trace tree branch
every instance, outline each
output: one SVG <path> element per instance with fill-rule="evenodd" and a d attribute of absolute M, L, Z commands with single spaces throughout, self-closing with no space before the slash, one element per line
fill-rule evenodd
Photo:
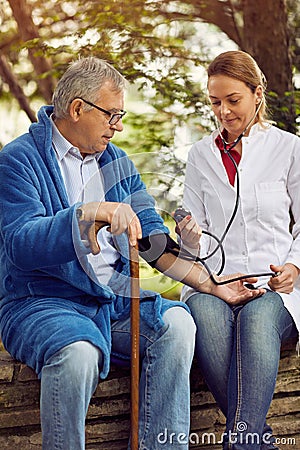
<path fill-rule="evenodd" d="M 12 72 L 4 56 L 0 54 L 0 75 L 4 82 L 8 84 L 10 91 L 17 100 L 22 110 L 24 110 L 27 115 L 32 123 L 37 121 L 34 111 L 30 107 L 29 103 L 25 95 L 16 78 Z"/>
<path fill-rule="evenodd" d="M 31 10 L 26 0 L 8 0 L 18 27 L 21 38 L 24 42 L 40 38 L 39 32 L 32 19 Z M 48 60 L 43 56 L 36 56 L 36 50 L 41 50 L 38 48 L 28 48 L 28 54 L 31 62 L 37 75 L 42 75 L 50 71 L 51 67 Z M 49 75 L 44 78 L 38 78 L 37 81 L 40 91 L 47 102 L 50 103 L 52 98 L 53 88 L 53 80 Z"/>
<path fill-rule="evenodd" d="M 215 25 L 240 47 L 242 47 L 242 38 L 235 17 L 235 11 L 230 0 L 225 1 L 213 0 L 188 0 L 184 3 L 192 6 L 194 10 L 193 15 L 193 19 L 201 19 L 205 22 Z M 191 21 L 191 16 L 187 13 L 169 12 L 166 6 L 168 2 L 165 0 L 162 4 L 160 11 L 162 15 L 170 20 L 173 17 Z"/>

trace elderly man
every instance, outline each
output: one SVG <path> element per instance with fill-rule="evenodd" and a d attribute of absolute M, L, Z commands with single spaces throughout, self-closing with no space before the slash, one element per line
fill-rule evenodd
<path fill-rule="evenodd" d="M 221 287 L 213 285 L 200 265 L 177 257 L 178 246 L 169 236 L 161 218 L 155 211 L 153 199 L 148 195 L 136 169 L 123 151 L 111 143 L 114 133 L 123 131 L 124 101 L 124 78 L 117 70 L 102 60 L 90 56 L 72 63 L 58 83 L 53 99 L 53 106 L 42 107 L 38 115 L 39 121 L 31 126 L 28 132 L 7 145 L 0 154 L 0 231 L 1 279 L 0 326 L 3 343 L 12 356 L 32 367 L 41 379 L 41 418 L 44 450 L 83 450 L 85 445 L 84 432 L 85 417 L 90 400 L 100 378 L 107 377 L 111 353 L 130 359 L 129 282 L 128 245 L 135 245 L 137 241 L 142 255 L 149 263 L 168 275 L 204 292 L 214 293 L 222 298 L 249 299 L 259 295 L 260 291 L 249 291 L 240 282 Z M 141 291 L 140 351 L 141 357 L 139 444 L 141 449 L 154 450 L 160 448 L 159 434 L 166 429 L 175 436 L 170 444 L 171 449 L 188 449 L 188 439 L 182 444 L 182 434 L 189 434 L 189 375 L 194 349 L 195 326 L 186 306 L 182 303 L 165 300 L 158 293 Z M 108 223 L 110 228 L 102 228 L 95 239 L 92 231 L 95 221 Z"/>

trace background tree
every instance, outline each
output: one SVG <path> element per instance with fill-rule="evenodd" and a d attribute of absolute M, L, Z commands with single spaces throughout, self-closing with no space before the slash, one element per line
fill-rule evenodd
<path fill-rule="evenodd" d="M 249 53 L 255 58 L 268 80 L 268 88 L 272 93 L 271 98 L 273 117 L 280 127 L 292 132 L 296 132 L 295 119 L 297 115 L 294 95 L 293 74 L 294 67 L 299 70 L 299 59 L 295 57 L 295 52 L 299 53 L 295 33 L 299 32 L 299 21 L 300 3 L 295 1 L 275 0 L 253 1 L 249 0 L 239 1 L 234 0 L 222 2 L 216 0 L 211 2 L 196 0 L 191 0 L 199 16 L 208 22 L 213 23 L 223 31 L 237 44 L 240 49 Z M 209 3 L 214 12 L 210 12 Z"/>
<path fill-rule="evenodd" d="M 64 69 L 67 62 L 79 52 L 83 55 L 93 53 L 105 58 L 119 67 L 131 82 L 139 81 L 142 88 L 150 86 L 153 91 L 153 106 L 165 114 L 171 105 L 178 102 L 186 107 L 191 106 L 197 114 L 203 99 L 189 76 L 193 66 L 206 63 L 208 54 L 205 50 L 205 36 L 200 36 L 196 50 L 194 38 L 197 31 L 197 24 L 202 21 L 212 24 L 227 35 L 239 48 L 253 55 L 266 75 L 269 83 L 269 90 L 275 94 L 282 105 L 286 106 L 290 115 L 284 115 L 279 125 L 295 132 L 295 110 L 290 99 L 293 92 L 293 70 L 299 70 L 299 51 L 295 34 L 299 28 L 299 2 L 280 0 L 267 0 L 255 2 L 248 0 L 188 0 L 183 2 L 171 0 L 156 1 L 134 0 L 113 1 L 79 0 L 67 0 L 60 2 L 49 0 L 2 0 L 2 24 L 0 36 L 0 67 L 2 80 L 8 84 L 24 110 L 26 103 L 20 94 L 33 79 L 37 83 L 32 95 L 41 95 L 46 102 L 50 102 L 57 73 Z M 32 63 L 27 70 L 22 70 L 22 58 Z M 19 80 L 19 90 L 12 90 L 12 80 Z M 155 131 L 155 122 L 151 134 Z"/>
<path fill-rule="evenodd" d="M 221 49 L 241 49 L 253 55 L 266 75 L 273 117 L 280 127 L 296 133 L 299 114 L 299 92 L 294 85 L 295 77 L 300 71 L 299 27 L 300 3 L 293 0 L 159 0 L 65 0 L 0 0 L 0 101 L 15 99 L 31 121 L 35 120 L 35 105 L 37 101 L 51 103 L 52 92 L 58 76 L 65 70 L 68 63 L 78 57 L 92 54 L 105 59 L 119 69 L 129 81 L 129 101 L 125 132 L 118 136 L 118 143 L 134 156 L 134 161 L 148 184 L 162 211 L 172 211 L 181 199 L 177 189 L 183 180 L 184 162 L 175 156 L 176 136 L 188 129 L 192 134 L 182 140 L 196 140 L 215 126 L 206 98 L 204 76 L 204 70 L 214 54 L 204 22 L 214 30 L 217 41 L 212 44 Z M 135 100 L 134 104 L 129 103 L 132 96 Z M 143 104 L 139 108 L 139 98 Z"/>
<path fill-rule="evenodd" d="M 193 129 L 195 140 L 212 127 L 210 111 L 207 107 L 205 91 L 200 83 L 200 68 L 206 66 L 211 56 L 207 36 L 201 27 L 204 22 L 211 24 L 218 34 L 220 42 L 229 38 L 231 48 L 239 48 L 252 54 L 261 66 L 268 79 L 273 117 L 281 127 L 296 133 L 299 99 L 293 81 L 293 71 L 299 71 L 299 35 L 299 2 L 283 0 L 267 0 L 255 2 L 248 0 L 187 0 L 183 1 L 167 0 L 110 0 L 67 0 L 60 2 L 53 0 L 1 0 L 0 54 L 1 98 L 14 97 L 31 120 L 35 120 L 32 103 L 38 97 L 50 104 L 57 76 L 65 69 L 67 64 L 79 55 L 93 54 L 104 58 L 119 68 L 131 84 L 131 90 L 135 88 L 135 95 L 148 103 L 147 113 L 143 114 L 132 112 L 126 118 L 129 132 L 123 136 L 123 144 L 134 151 L 155 151 L 172 148 L 175 130 L 183 124 Z"/>

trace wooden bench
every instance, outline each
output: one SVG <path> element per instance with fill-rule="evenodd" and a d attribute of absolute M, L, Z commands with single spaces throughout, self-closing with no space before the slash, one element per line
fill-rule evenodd
<path fill-rule="evenodd" d="M 26 366 L 12 359 L 6 352 L 2 351 L 0 355 L 0 449 L 41 450 L 41 437 L 39 413 L 39 394 L 40 384 L 34 372 Z M 100 382 L 91 402 L 86 422 L 86 449 L 95 450 L 126 450 L 129 435 L 130 419 L 130 385 L 129 368 L 113 367 L 107 379 Z M 280 441 L 282 450 L 295 450 L 300 449 L 300 359 L 297 355 L 294 348 L 283 348 L 274 398 L 268 416 L 268 422 L 272 425 L 274 433 Z M 191 425 L 190 448 L 213 450 L 221 449 L 220 442 L 225 423 L 225 418 L 217 407 L 212 396 L 208 390 L 195 363 L 191 373 Z M 171 438 L 162 433 L 161 441 Z"/>

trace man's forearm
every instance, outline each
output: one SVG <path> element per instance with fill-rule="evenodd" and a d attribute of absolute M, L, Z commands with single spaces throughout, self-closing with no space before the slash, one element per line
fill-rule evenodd
<path fill-rule="evenodd" d="M 175 280 L 183 283 L 199 291 L 210 293 L 213 288 L 213 284 L 209 277 L 207 271 L 198 263 L 180 258 L 180 256 L 176 257 L 176 256 L 170 253 L 163 253 L 160 257 L 156 262 L 154 267 L 165 275 L 170 277 Z"/>
<path fill-rule="evenodd" d="M 159 234 L 139 240 L 139 247 L 140 255 L 153 267 L 173 279 L 181 282 L 193 288 L 198 291 L 215 295 L 231 305 L 239 305 L 251 300 L 256 297 L 262 295 L 265 291 L 262 289 L 249 289 L 243 284 L 246 282 L 251 284 L 256 282 L 257 278 L 252 277 L 233 282 L 231 281 L 232 275 L 219 278 L 216 274 L 215 276 L 218 281 L 227 281 L 223 286 L 213 282 L 210 278 L 205 268 L 200 264 L 194 261 L 192 255 L 190 259 L 185 259 L 186 252 L 182 252 L 178 244 L 167 235 Z"/>
<path fill-rule="evenodd" d="M 162 233 L 158 233 L 139 240 L 139 250 L 140 254 L 150 265 L 171 278 L 203 292 L 211 292 L 213 285 L 206 270 L 199 264 L 195 262 L 192 254 L 190 259 L 185 259 L 183 254 L 179 245 L 167 234 Z"/>

